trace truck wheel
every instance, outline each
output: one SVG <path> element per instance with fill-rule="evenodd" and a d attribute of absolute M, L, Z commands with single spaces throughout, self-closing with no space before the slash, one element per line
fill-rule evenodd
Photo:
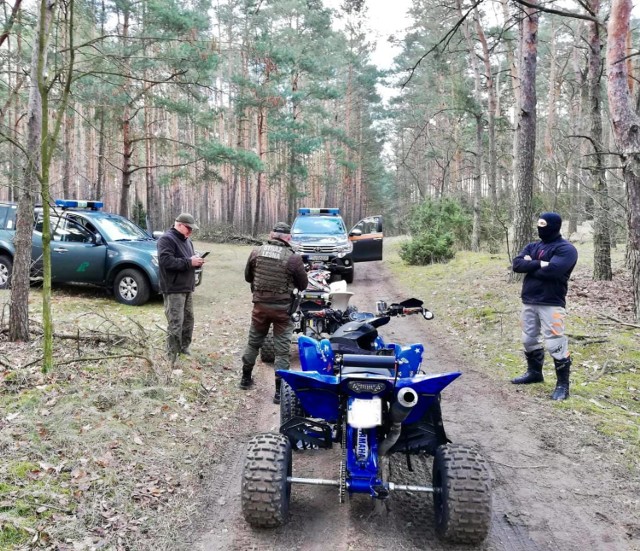
<path fill-rule="evenodd" d="M 300 401 L 290 385 L 286 381 L 282 380 L 281 387 L 280 416 L 280 424 L 282 425 L 294 417 L 307 417 L 306 413 L 303 408 Z"/>
<path fill-rule="evenodd" d="M 291 486 L 287 479 L 292 474 L 292 459 L 291 446 L 288 438 L 280 434 L 267 433 L 254 436 L 249 443 L 242 477 L 241 496 L 242 513 L 245 519 L 251 526 L 263 528 L 275 528 L 286 522 L 288 516 Z"/>
<path fill-rule="evenodd" d="M 150 294 L 150 286 L 145 276 L 140 270 L 134 269 L 124 269 L 117 274 L 114 283 L 114 292 L 116 300 L 121 303 L 136 306 L 144 304 L 149 300 Z"/>
<path fill-rule="evenodd" d="M 11 284 L 12 273 L 13 267 L 13 263 L 11 258 L 5 255 L 0 255 L 0 289 L 6 289 L 10 288 Z"/>
<path fill-rule="evenodd" d="M 438 447 L 433 461 L 433 474 L 435 525 L 437 535 L 443 540 L 453 543 L 478 544 L 486 538 L 490 527 L 491 511 L 490 477 L 485 461 L 479 453 L 464 445 L 450 444 Z"/>
<path fill-rule="evenodd" d="M 272 330 L 270 330 L 261 347 L 260 354 L 261 360 L 265 363 L 274 363 L 275 359 L 275 351 L 274 338 Z"/>
<path fill-rule="evenodd" d="M 353 284 L 355 272 L 355 268 L 352 264 L 352 268 L 350 272 L 344 274 L 342 277 L 345 282 L 349 284 Z"/>

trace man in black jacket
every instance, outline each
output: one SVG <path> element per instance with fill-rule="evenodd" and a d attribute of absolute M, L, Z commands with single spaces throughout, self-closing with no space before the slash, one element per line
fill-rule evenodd
<path fill-rule="evenodd" d="M 271 325 L 273 325 L 275 356 L 274 369 L 279 370 L 289 370 L 289 358 L 291 339 L 293 331 L 290 308 L 293 300 L 292 289 L 305 290 L 308 284 L 308 278 L 302 258 L 290 248 L 290 225 L 279 221 L 274 227 L 266 244 L 252 250 L 245 268 L 245 279 L 251 286 L 254 303 L 247 346 L 242 357 L 242 376 L 239 388 L 247 389 L 252 386 L 252 371 L 260 349 Z M 274 403 L 280 403 L 281 378 L 276 375 L 275 386 Z"/>
<path fill-rule="evenodd" d="M 562 220 L 559 214 L 553 212 L 541 213 L 537 224 L 538 234 L 541 240 L 528 244 L 513 261 L 513 271 L 526 274 L 523 283 L 521 296 L 523 304 L 521 317 L 522 331 L 522 340 L 527 361 L 527 370 L 525 374 L 512 380 L 512 384 L 527 384 L 543 382 L 544 346 L 548 350 L 554 361 L 557 380 L 556 386 L 551 398 L 555 400 L 566 400 L 569 395 L 569 381 L 571 362 L 568 347 L 568 340 L 564 333 L 564 326 L 566 299 L 569 278 L 577 262 L 578 254 L 574 246 L 560 235 Z"/>
<path fill-rule="evenodd" d="M 192 296 L 195 289 L 195 270 L 204 264 L 204 259 L 195 254 L 190 237 L 193 231 L 198 228 L 193 217 L 187 213 L 182 213 L 176 219 L 173 227 L 166 231 L 158 240 L 157 245 L 160 276 L 160 290 L 163 295 L 165 313 L 168 322 L 167 351 L 168 357 L 173 365 L 179 353 L 190 355 L 189 347 L 191 343 L 194 325 L 194 318 Z"/>

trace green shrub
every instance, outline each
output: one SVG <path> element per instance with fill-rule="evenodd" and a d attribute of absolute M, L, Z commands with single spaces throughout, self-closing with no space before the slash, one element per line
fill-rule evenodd
<path fill-rule="evenodd" d="M 463 248 L 468 244 L 471 227 L 471 219 L 460 203 L 452 199 L 434 200 L 428 199 L 415 207 L 410 214 L 408 223 L 412 240 L 402 245 L 399 253 L 401 258 L 406 262 L 413 265 L 421 265 L 447 261 L 455 256 L 456 247 Z"/>
<path fill-rule="evenodd" d="M 439 200 L 428 199 L 413 208 L 409 216 L 409 229 L 411 234 L 416 237 L 424 233 L 432 233 L 438 236 L 449 233 L 457 247 L 464 248 L 468 246 L 472 227 L 472 221 L 469 215 L 458 201 L 450 198 Z"/>
<path fill-rule="evenodd" d="M 422 265 L 448 261 L 455 256 L 454 243 L 453 237 L 449 233 L 438 235 L 434 232 L 425 232 L 414 238 L 410 241 L 402 244 L 399 253 L 400 257 L 407 263 L 411 265 Z"/>

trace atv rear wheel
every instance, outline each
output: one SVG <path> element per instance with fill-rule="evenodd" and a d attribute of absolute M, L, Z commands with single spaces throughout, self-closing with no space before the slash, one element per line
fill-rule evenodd
<path fill-rule="evenodd" d="M 294 417 L 306 417 L 306 413 L 303 408 L 300 401 L 291 387 L 284 379 L 281 384 L 280 418 L 280 424 L 282 425 Z"/>
<path fill-rule="evenodd" d="M 271 329 L 268 334 L 265 338 L 261 347 L 260 353 L 261 361 L 265 363 L 274 363 L 275 359 L 275 350 L 274 337 Z"/>
<path fill-rule="evenodd" d="M 485 461 L 479 453 L 468 447 L 461 445 L 450 444 L 438 447 L 433 461 L 433 475 L 435 524 L 436 534 L 445 541 L 455 543 L 478 544 L 485 539 L 489 531 L 491 515 L 491 501 L 489 473 Z"/>
<path fill-rule="evenodd" d="M 249 443 L 242 477 L 241 498 L 243 516 L 251 526 L 263 528 L 275 528 L 286 522 L 288 516 L 291 486 L 287 479 L 292 474 L 292 459 L 291 446 L 288 438 L 280 434 L 266 433 L 254 436 Z"/>

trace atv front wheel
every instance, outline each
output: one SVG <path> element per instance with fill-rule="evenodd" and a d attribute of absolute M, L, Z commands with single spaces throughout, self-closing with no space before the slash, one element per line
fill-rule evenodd
<path fill-rule="evenodd" d="M 288 516 L 291 486 L 287 479 L 292 474 L 292 459 L 291 446 L 288 438 L 280 434 L 267 433 L 254 436 L 249 443 L 242 479 L 241 494 L 242 513 L 245 519 L 252 526 L 262 528 L 275 528 L 286 522 Z"/>
<path fill-rule="evenodd" d="M 479 453 L 463 445 L 450 444 L 438 447 L 433 461 L 433 474 L 435 525 L 436 532 L 441 539 L 453 543 L 478 544 L 485 539 L 489 531 L 491 515 L 491 499 L 489 474 L 485 461 Z"/>
<path fill-rule="evenodd" d="M 265 363 L 274 363 L 275 359 L 275 348 L 273 332 L 270 330 L 268 334 L 265 338 L 261 347 L 260 353 L 261 361 Z"/>

